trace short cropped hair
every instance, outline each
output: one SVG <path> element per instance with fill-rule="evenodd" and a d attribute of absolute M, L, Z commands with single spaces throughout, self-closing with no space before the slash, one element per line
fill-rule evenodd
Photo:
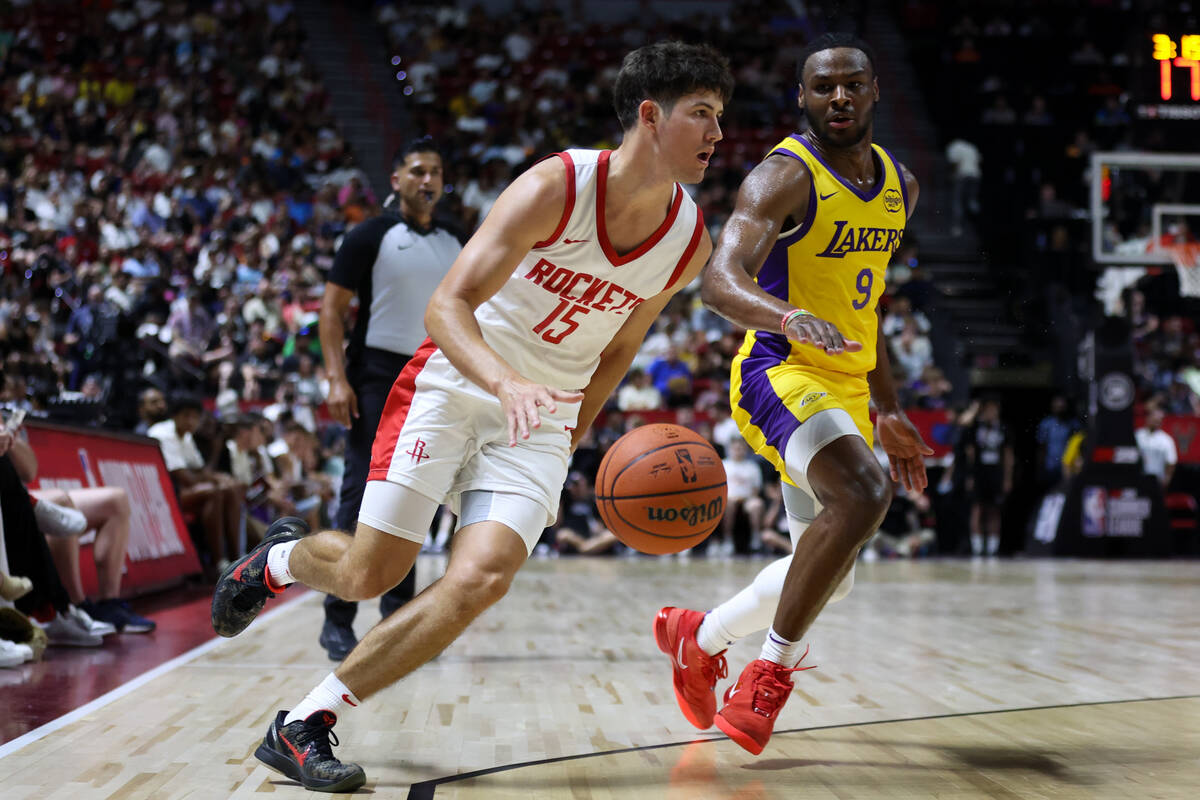
<path fill-rule="evenodd" d="M 720 95 L 723 103 L 727 103 L 732 95 L 734 82 L 727 59 L 710 46 L 669 41 L 646 46 L 626 54 L 614 84 L 613 95 L 614 107 L 623 129 L 628 131 L 636 125 L 640 102 L 649 99 L 657 103 L 669 114 L 675 102 L 685 95 L 698 91 L 711 90 Z"/>
<path fill-rule="evenodd" d="M 411 140 L 403 146 L 396 150 L 392 159 L 392 170 L 396 169 L 402 165 L 411 153 L 432 153 L 441 157 L 442 155 L 437 143 L 432 136 L 426 135 Z"/>
<path fill-rule="evenodd" d="M 184 411 L 193 410 L 199 413 L 204 413 L 204 405 L 200 398 L 195 395 L 186 393 L 181 393 L 171 397 L 170 410 L 170 415 L 173 417 Z"/>
<path fill-rule="evenodd" d="M 863 40 L 854 34 L 841 32 L 832 32 L 823 34 L 809 42 L 799 55 L 797 63 L 797 80 L 800 85 L 804 85 L 803 71 L 808 60 L 812 55 L 825 50 L 837 48 L 846 48 L 859 50 L 867 57 L 873 78 L 876 74 L 875 59 L 873 48 Z"/>

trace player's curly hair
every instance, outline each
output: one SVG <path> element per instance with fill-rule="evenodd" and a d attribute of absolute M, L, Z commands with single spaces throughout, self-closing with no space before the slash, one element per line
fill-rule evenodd
<path fill-rule="evenodd" d="M 875 57 L 873 48 L 863 40 L 852 33 L 838 32 L 832 32 L 823 34 L 809 42 L 798 57 L 796 70 L 797 80 L 800 85 L 804 86 L 803 72 L 808 59 L 814 54 L 828 49 L 841 48 L 857 49 L 865 55 L 870 65 L 872 76 L 876 76 Z"/>
<path fill-rule="evenodd" d="M 646 46 L 630 52 L 624 59 L 614 84 L 613 101 L 618 118 L 624 130 L 629 131 L 637 123 L 637 109 L 642 101 L 648 99 L 655 101 L 669 114 L 674 104 L 680 98 L 696 91 L 711 90 L 720 95 L 723 103 L 728 103 L 733 92 L 734 80 L 729 68 L 728 60 L 712 47 L 705 45 L 693 45 L 670 41 Z"/>

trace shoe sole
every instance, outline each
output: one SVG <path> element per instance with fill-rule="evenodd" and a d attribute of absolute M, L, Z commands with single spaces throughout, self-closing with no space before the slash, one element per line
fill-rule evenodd
<path fill-rule="evenodd" d="M 719 714 L 717 714 L 714 719 L 715 725 L 733 741 L 747 751 L 756 756 L 761 754 L 765 748 L 765 743 L 761 745 L 754 739 L 747 734 L 733 726 L 731 723 Z"/>
<path fill-rule="evenodd" d="M 712 727 L 712 719 L 706 725 L 703 720 L 696 716 L 674 679 L 676 671 L 673 658 L 673 652 L 666 629 L 668 620 L 668 614 L 665 609 L 659 611 L 652 629 L 658 648 L 672 660 L 673 688 L 679 709 L 687 721 L 699 730 L 706 730 Z"/>
<path fill-rule="evenodd" d="M 295 523 L 305 534 L 309 531 L 307 523 L 295 517 L 283 517 L 270 526 L 264 539 L 247 554 L 228 565 L 218 578 L 214 591 L 213 602 L 215 606 L 222 583 L 244 563 L 256 556 L 260 550 L 267 549 L 275 543 L 302 538 L 291 532 L 290 527 Z M 231 638 L 241 633 L 261 612 L 262 606 L 246 623 L 236 630 L 220 625 L 215 616 L 215 608 L 211 621 L 215 632 L 225 638 Z M 271 534 L 270 531 L 280 529 L 279 533 Z"/>
<path fill-rule="evenodd" d="M 259 745 L 255 752 L 255 757 L 262 763 L 273 770 L 299 783 L 305 788 L 311 791 L 334 793 L 351 791 L 360 787 L 366 783 L 365 773 L 361 772 L 346 777 L 339 781 L 326 784 L 305 781 L 293 760 L 277 752 L 264 743 Z"/>

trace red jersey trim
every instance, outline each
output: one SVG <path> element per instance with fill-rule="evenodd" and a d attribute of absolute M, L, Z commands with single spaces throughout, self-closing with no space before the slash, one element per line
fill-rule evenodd
<path fill-rule="evenodd" d="M 600 152 L 598 164 L 596 211 L 596 219 L 597 235 L 603 251 L 610 263 L 616 267 L 622 266 L 643 256 L 661 240 L 675 223 L 682 201 L 683 189 L 676 184 L 672 205 L 666 218 L 653 235 L 631 252 L 623 256 L 617 254 L 608 237 L 605 221 L 605 206 L 608 168 L 611 151 Z"/>
<path fill-rule="evenodd" d="M 415 392 L 415 381 L 429 359 L 439 349 L 428 336 L 401 372 L 389 393 L 375 437 L 367 480 L 386 480 Z"/>
<path fill-rule="evenodd" d="M 702 211 L 697 206 L 696 215 L 696 224 L 690 241 L 681 258 L 662 291 L 670 290 L 679 279 L 697 250 L 705 229 Z"/>
<path fill-rule="evenodd" d="M 575 203 L 575 166 L 570 155 L 565 152 L 560 152 L 548 157 L 558 156 L 563 161 L 566 171 L 566 199 L 562 216 L 555 230 L 549 238 L 533 245 L 533 249 L 538 249 L 550 246 L 556 242 L 563 233 L 571 217 Z"/>

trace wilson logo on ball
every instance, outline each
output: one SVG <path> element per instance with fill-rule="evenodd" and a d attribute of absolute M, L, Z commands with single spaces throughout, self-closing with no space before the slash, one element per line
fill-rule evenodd
<path fill-rule="evenodd" d="M 692 505 L 680 508 L 647 506 L 648 521 L 655 522 L 672 522 L 678 520 L 692 526 L 722 518 L 724 506 L 724 497 L 717 497 L 706 504 Z"/>

